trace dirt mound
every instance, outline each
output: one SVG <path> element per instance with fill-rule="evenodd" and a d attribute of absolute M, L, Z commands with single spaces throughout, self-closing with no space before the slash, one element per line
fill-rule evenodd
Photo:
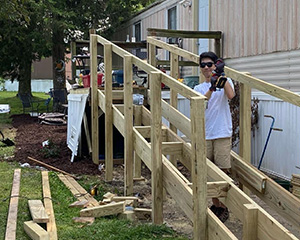
<path fill-rule="evenodd" d="M 13 115 L 13 127 L 17 129 L 16 137 L 15 139 L 16 147 L 14 160 L 23 163 L 28 163 L 31 165 L 39 165 L 31 161 L 27 157 L 31 157 L 73 174 L 87 174 L 92 175 L 99 174 L 98 167 L 89 159 L 84 158 L 82 159 L 76 157 L 73 163 L 70 162 L 71 156 L 71 152 L 67 146 L 67 125 L 60 126 L 40 124 L 37 119 L 28 115 L 23 114 L 19 115 Z M 45 151 L 42 150 L 42 142 L 47 140 L 51 140 L 55 149 L 54 157 L 45 158 Z"/>

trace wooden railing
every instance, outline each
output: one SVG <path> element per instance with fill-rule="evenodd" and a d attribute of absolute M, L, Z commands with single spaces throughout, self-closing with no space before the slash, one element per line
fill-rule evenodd
<path fill-rule="evenodd" d="M 99 150 L 98 121 L 98 106 L 105 114 L 105 139 L 99 141 L 105 141 L 105 153 L 106 181 L 112 181 L 113 155 L 112 127 L 115 126 L 124 137 L 125 141 L 125 152 L 124 193 L 130 196 L 133 192 L 133 177 L 140 176 L 141 160 L 151 170 L 153 223 L 162 225 L 163 219 L 162 209 L 163 203 L 163 187 L 174 198 L 185 213 L 193 222 L 194 230 L 194 239 L 237 239 L 226 227 L 207 207 L 207 198 L 218 197 L 229 208 L 234 215 L 244 223 L 243 228 L 244 239 L 297 239 L 279 223 L 236 186 L 228 176 L 206 158 L 205 125 L 204 115 L 206 98 L 173 78 L 178 76 L 178 57 L 182 56 L 196 63 L 200 62 L 198 56 L 182 49 L 170 45 L 151 37 L 147 38 L 149 54 L 149 64 L 142 61 L 128 52 L 97 35 L 91 34 L 90 39 L 91 60 L 92 132 L 92 157 L 94 162 L 98 163 Z M 150 111 L 143 106 L 133 105 L 132 96 L 132 68 L 133 64 L 149 74 L 150 90 Z M 113 53 L 123 58 L 124 82 L 124 105 L 113 105 L 112 75 L 112 57 Z M 155 54 L 156 46 L 166 49 L 171 52 L 171 77 L 154 67 L 156 63 Z M 104 45 L 105 83 L 104 93 L 97 88 L 97 43 Z M 188 119 L 177 110 L 177 97 L 178 93 L 190 100 L 191 119 Z M 192 183 L 187 180 L 176 167 L 176 158 L 180 161 L 191 171 Z M 266 190 L 266 178 L 254 171 L 250 171 L 250 175 L 255 177 L 256 188 Z M 161 99 L 161 82 L 170 88 L 171 96 L 170 105 Z M 191 143 L 186 143 L 175 133 L 177 128 L 191 139 Z M 249 164 L 237 165 L 242 169 L 248 169 L 243 176 L 247 180 Z M 162 116 L 170 121 L 170 128 L 162 126 Z M 244 98 L 244 112 L 248 112 L 249 98 Z M 245 147 L 243 157 L 248 156 L 247 147 Z M 244 163 L 238 155 L 235 161 Z M 232 70 L 226 68 L 226 74 L 230 75 Z M 165 157 L 166 154 L 173 156 L 170 160 Z M 243 113 L 242 119 L 249 116 Z M 246 130 L 243 138 L 247 137 Z M 151 138 L 150 143 L 145 139 Z M 241 79 L 246 79 L 243 74 Z"/>

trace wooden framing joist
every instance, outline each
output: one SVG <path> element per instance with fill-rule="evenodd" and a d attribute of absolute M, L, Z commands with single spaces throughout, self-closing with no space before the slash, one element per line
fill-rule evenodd
<path fill-rule="evenodd" d="M 217 181 L 215 182 L 207 182 L 207 198 L 218 198 L 225 197 L 227 196 L 227 192 L 230 186 L 226 181 Z M 188 186 L 192 186 L 192 183 L 188 183 Z"/>
<path fill-rule="evenodd" d="M 24 229 L 28 236 L 30 236 L 31 239 L 36 240 L 50 240 L 50 236 L 48 232 L 41 227 L 40 225 L 33 221 L 27 221 L 25 222 L 24 223 Z"/>
<path fill-rule="evenodd" d="M 200 38 L 217 39 L 221 39 L 222 35 L 222 32 L 220 31 L 195 31 L 181 30 L 165 29 L 151 28 L 147 28 L 148 34 L 152 36 L 165 37 L 172 37 L 195 38 Z"/>
<path fill-rule="evenodd" d="M 44 206 L 41 200 L 28 200 L 28 204 L 29 208 L 32 218 L 33 222 L 38 223 L 45 223 L 49 222 L 49 217 L 45 210 Z"/>
<path fill-rule="evenodd" d="M 50 240 L 57 240 L 58 238 L 57 234 L 57 230 L 54 213 L 52 201 L 51 196 L 50 186 L 49 181 L 48 172 L 46 171 L 42 171 L 42 183 L 43 189 L 44 205 L 47 215 L 48 213 L 49 218 L 49 222 L 46 223 L 47 228 L 47 232 L 49 233 Z"/>
<path fill-rule="evenodd" d="M 18 208 L 19 193 L 20 187 L 21 173 L 21 169 L 16 169 L 15 168 L 14 173 L 12 188 L 10 198 L 9 211 L 8 209 L 7 223 L 6 227 L 5 240 L 12 240 L 16 239 L 17 218 Z"/>
<path fill-rule="evenodd" d="M 240 72 L 225 66 L 225 75 L 231 78 L 242 83 L 246 84 L 251 87 L 264 92 L 268 94 L 281 99 L 285 101 L 293 104 L 297 106 L 300 106 L 300 97 L 299 95 L 295 93 L 267 82 Z"/>
<path fill-rule="evenodd" d="M 134 128 L 145 138 L 147 138 L 151 139 L 151 126 L 135 126 Z M 167 141 L 167 128 L 164 126 L 162 126 L 161 135 L 162 133 L 162 141 Z"/>
<path fill-rule="evenodd" d="M 236 217 L 242 221 L 244 221 L 244 204 L 253 204 L 258 207 L 257 228 L 257 239 L 265 240 L 278 239 L 298 239 L 287 230 L 276 220 L 258 205 L 235 185 L 232 179 L 221 170 L 208 159 L 207 160 L 207 169 L 208 179 L 215 181 L 226 181 L 229 185 L 226 197 L 220 199 L 233 213 Z M 169 160 L 163 157 L 163 172 L 164 186 L 171 196 L 175 199 L 178 204 L 190 219 L 193 220 L 192 195 L 192 189 L 190 188 L 188 180 L 171 164 Z M 142 139 L 137 140 L 143 136 L 136 134 L 135 145 L 137 154 L 142 153 L 141 158 L 149 169 L 151 169 L 151 152 L 150 145 Z M 189 143 L 185 143 L 179 136 L 169 130 L 168 136 L 170 141 L 173 135 L 173 141 L 178 141 L 182 142 L 183 152 L 181 160 L 184 165 L 189 169 L 191 169 L 191 165 L 190 161 L 191 157 L 191 146 Z M 209 229 L 211 224 L 220 226 L 220 223 L 212 222 L 209 221 L 215 219 L 210 215 L 210 211 L 208 211 L 208 227 Z M 231 232 L 225 227 L 224 235 L 219 239 L 229 239 Z M 266 232 L 263 227 L 263 221 L 271 228 Z M 143 107 L 144 115 L 147 115 L 150 111 Z M 209 237 L 212 235 L 209 231 Z M 215 234 L 221 234 L 219 232 Z"/>
<path fill-rule="evenodd" d="M 262 193 L 264 193 L 266 186 L 266 180 L 267 178 L 256 169 L 252 166 L 246 163 L 238 154 L 233 151 L 231 151 L 231 155 L 232 159 L 231 163 L 232 165 L 232 169 L 234 173 L 239 180 L 249 182 L 249 184 L 253 187 L 258 191 Z"/>
<path fill-rule="evenodd" d="M 242 160 L 242 158 L 235 156 L 238 154 L 232 154 L 234 158 L 232 167 L 235 172 L 238 172 L 237 177 L 239 181 L 247 187 L 261 199 L 268 204 L 268 205 L 296 227 L 300 230 L 300 199 L 296 197 L 291 193 L 282 187 L 270 178 L 260 171 Z M 264 191 L 259 191 L 258 185 L 253 177 L 254 175 L 258 176 L 262 176 L 265 180 L 264 185 L 265 186 Z M 239 173 L 240 171 L 244 172 L 247 168 L 249 175 L 242 175 Z"/>
<path fill-rule="evenodd" d="M 75 198 L 76 198 L 80 201 L 88 201 L 87 207 L 90 207 L 99 206 L 99 205 L 98 201 L 91 196 L 75 179 L 69 176 L 61 174 L 58 174 L 59 179 L 65 184 L 67 188 L 71 191 Z"/>
<path fill-rule="evenodd" d="M 83 217 L 99 217 L 117 214 L 122 213 L 125 211 L 125 202 L 118 202 L 116 203 L 112 203 L 95 207 L 84 209 L 83 208 L 80 212 L 80 216 Z"/>

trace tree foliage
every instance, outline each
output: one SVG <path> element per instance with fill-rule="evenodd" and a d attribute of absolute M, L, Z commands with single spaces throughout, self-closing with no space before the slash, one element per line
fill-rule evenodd
<path fill-rule="evenodd" d="M 44 57 L 52 56 L 54 65 L 56 62 L 64 59 L 65 50 L 71 40 L 82 39 L 88 39 L 89 29 L 96 29 L 97 33 L 109 37 L 113 32 L 124 20 L 128 19 L 131 15 L 155 0 L 12 0 L 8 1 L 4 0 L 0 0 L 1 7 L 0 10 L 0 52 L 1 56 L 0 61 L 0 75 L 3 77 L 8 77 L 19 80 L 19 91 L 26 92 L 31 92 L 30 86 L 31 76 L 31 63 Z M 65 79 L 58 78 L 53 66 L 54 76 L 54 87 L 62 88 L 64 86 L 60 84 L 56 85 L 56 81 Z M 20 91 L 20 84 L 22 89 Z"/>

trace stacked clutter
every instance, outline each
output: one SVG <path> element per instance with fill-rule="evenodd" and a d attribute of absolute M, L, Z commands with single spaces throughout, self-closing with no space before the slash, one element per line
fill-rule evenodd
<path fill-rule="evenodd" d="M 291 182 L 292 188 L 292 194 L 299 198 L 300 198 L 300 175 L 298 174 L 292 174 L 292 178 Z"/>

